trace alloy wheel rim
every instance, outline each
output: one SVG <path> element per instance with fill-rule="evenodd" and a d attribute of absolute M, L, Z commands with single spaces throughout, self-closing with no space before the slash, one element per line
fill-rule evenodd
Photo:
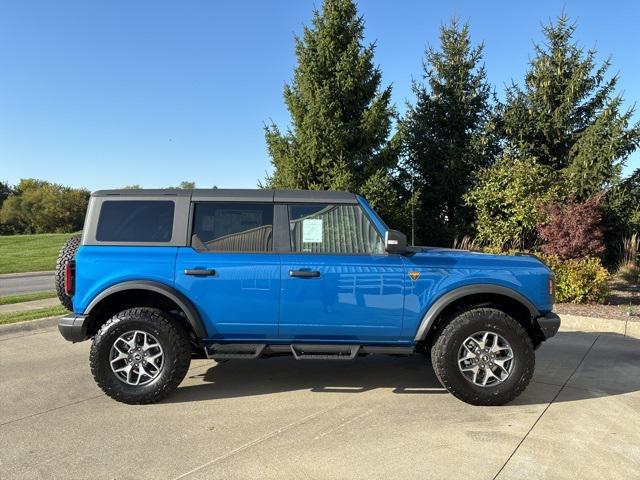
<path fill-rule="evenodd" d="M 493 387 L 502 383 L 510 376 L 515 364 L 515 358 L 510 343 L 502 336 L 492 331 L 479 331 L 466 338 L 459 349 L 457 362 L 460 371 L 468 381 L 479 387 Z"/>
<path fill-rule="evenodd" d="M 112 345 L 109 358 L 112 371 L 119 380 L 128 385 L 137 386 L 145 385 L 157 378 L 161 371 L 164 363 L 164 353 L 161 344 L 152 334 L 139 330 L 133 330 L 124 333 L 118 337 Z"/>

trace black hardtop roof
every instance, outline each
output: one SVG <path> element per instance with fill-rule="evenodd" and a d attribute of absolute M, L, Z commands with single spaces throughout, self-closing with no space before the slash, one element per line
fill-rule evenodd
<path fill-rule="evenodd" d="M 280 190 L 258 189 L 120 189 L 116 190 L 100 190 L 92 193 L 92 197 L 158 197 L 169 196 L 189 197 L 194 201 L 258 202 L 295 203 L 357 203 L 356 195 L 348 192 L 312 190 Z"/>

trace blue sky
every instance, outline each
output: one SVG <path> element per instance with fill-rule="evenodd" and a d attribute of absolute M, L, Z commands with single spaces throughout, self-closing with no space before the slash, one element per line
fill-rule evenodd
<path fill-rule="evenodd" d="M 263 124 L 272 120 L 285 128 L 289 118 L 282 99 L 282 86 L 290 79 L 295 64 L 293 35 L 309 22 L 315 2 L 307 0 L 213 2 L 209 1 L 64 1 L 0 0 L 0 180 L 16 183 L 20 178 L 33 177 L 94 190 L 136 184 L 146 187 L 163 187 L 194 179 L 199 187 L 254 187 L 270 168 L 263 135 Z M 517 2 L 513 1 L 395 1 L 359 1 L 359 8 L 366 21 L 367 40 L 377 42 L 376 61 L 382 69 L 384 84 L 393 84 L 393 99 L 400 112 L 411 97 L 410 80 L 420 76 L 424 47 L 437 44 L 438 27 L 453 15 L 470 22 L 473 41 L 485 43 L 485 62 L 490 82 L 501 92 L 506 81 L 521 81 L 534 41 L 541 40 L 540 25 L 564 10 L 578 21 L 577 39 L 586 47 L 596 46 L 602 59 L 611 54 L 628 107 L 640 99 L 640 61 L 636 28 L 640 21 L 640 2 L 562 1 Z M 626 173 L 640 166 L 640 155 L 637 151 L 627 163 Z"/>

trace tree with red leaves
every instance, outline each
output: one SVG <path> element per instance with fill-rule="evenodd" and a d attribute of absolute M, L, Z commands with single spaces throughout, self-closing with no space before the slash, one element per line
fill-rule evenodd
<path fill-rule="evenodd" d="M 566 203 L 555 202 L 544 205 L 542 209 L 549 221 L 538 226 L 538 233 L 543 241 L 542 250 L 545 254 L 557 256 L 560 260 L 577 259 L 588 257 L 599 257 L 605 250 L 603 235 L 603 230 L 601 225 L 602 215 L 600 207 L 602 196 L 595 196 L 582 203 L 571 197 Z"/>

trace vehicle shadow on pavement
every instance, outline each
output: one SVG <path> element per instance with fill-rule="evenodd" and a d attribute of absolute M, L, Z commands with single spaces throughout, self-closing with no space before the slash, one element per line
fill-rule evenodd
<path fill-rule="evenodd" d="M 177 403 L 250 396 L 304 390 L 320 393 L 338 392 L 343 393 L 362 393 L 373 389 L 388 388 L 396 394 L 432 395 L 449 394 L 438 382 L 428 357 L 417 354 L 409 357 L 377 356 L 362 357 L 352 361 L 297 361 L 291 357 L 278 357 L 255 360 L 233 360 L 215 363 L 203 373 L 192 373 L 180 388 L 162 403 Z M 640 340 L 620 335 L 579 332 L 560 332 L 555 338 L 545 343 L 536 353 L 536 372 L 526 392 L 512 403 L 516 405 L 548 403 L 550 392 L 557 392 L 565 385 L 572 393 L 554 401 L 585 400 L 605 396 L 622 394 L 640 390 Z"/>
<path fill-rule="evenodd" d="M 408 357 L 374 356 L 364 357 L 351 361 L 325 360 L 296 360 L 292 357 L 277 357 L 254 360 L 231 360 L 214 364 L 204 373 L 192 375 L 187 379 L 196 379 L 204 382 L 193 385 L 183 385 L 165 401 L 168 403 L 262 395 L 300 390 L 308 390 L 318 393 L 338 392 L 343 393 L 360 393 L 379 388 L 392 388 L 394 393 L 403 394 L 442 394 L 447 392 L 439 383 L 427 358 L 421 354 Z"/>

